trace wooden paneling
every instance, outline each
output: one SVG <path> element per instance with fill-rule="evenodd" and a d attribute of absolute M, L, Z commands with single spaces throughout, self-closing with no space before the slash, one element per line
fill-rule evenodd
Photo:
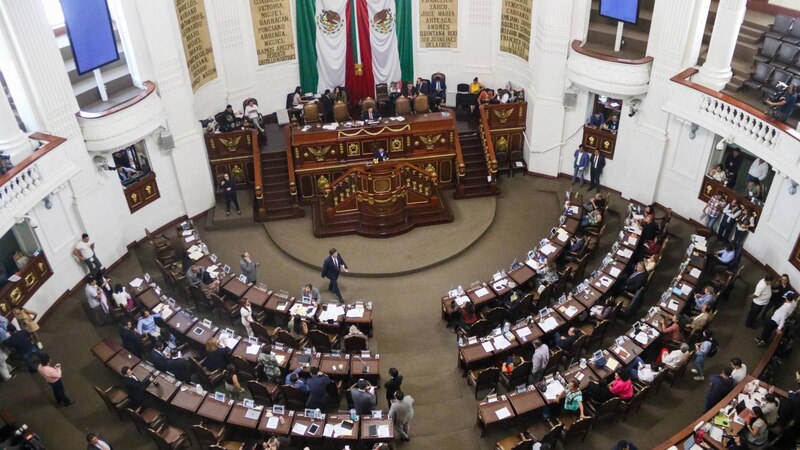
<path fill-rule="evenodd" d="M 157 186 L 155 173 L 151 172 L 130 185 L 125 187 L 124 191 L 130 212 L 133 213 L 160 198 L 160 193 Z"/>
<path fill-rule="evenodd" d="M 258 147 L 258 138 L 256 130 L 248 129 L 222 133 L 206 133 L 204 136 L 208 158 L 216 187 L 223 174 L 229 174 L 231 178 L 237 182 L 237 188 L 252 189 L 255 184 L 255 176 L 253 162 L 254 146 Z"/>
<path fill-rule="evenodd" d="M 703 201 L 706 202 L 714 195 L 718 193 L 723 195 L 729 203 L 731 199 L 735 199 L 742 205 L 748 209 L 751 213 L 753 215 L 755 224 L 754 229 L 757 225 L 761 215 L 762 210 L 762 206 L 755 204 L 746 197 L 739 194 L 733 190 L 727 187 L 723 184 L 710 177 L 706 176 L 704 178 L 698 198 Z"/>
<path fill-rule="evenodd" d="M 47 280 L 52 275 L 52 271 L 43 253 L 39 252 L 40 253 L 30 258 L 29 263 L 21 270 L 18 273 L 20 280 L 6 284 L 0 291 L 0 313 L 5 316 L 9 316 L 11 312 L 11 308 L 16 305 L 23 306 L 32 296 Z"/>
<path fill-rule="evenodd" d="M 586 126 L 584 126 L 583 133 L 583 140 L 582 142 L 586 149 L 591 152 L 598 149 L 605 158 L 609 160 L 613 160 L 616 142 L 616 134 L 611 132 Z"/>

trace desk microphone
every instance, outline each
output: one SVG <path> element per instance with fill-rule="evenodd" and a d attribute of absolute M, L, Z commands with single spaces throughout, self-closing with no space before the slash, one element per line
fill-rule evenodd
<path fill-rule="evenodd" d="M 360 356 L 356 356 L 363 366 L 362 371 L 362 373 L 369 373 L 369 367 L 363 360 Z"/>

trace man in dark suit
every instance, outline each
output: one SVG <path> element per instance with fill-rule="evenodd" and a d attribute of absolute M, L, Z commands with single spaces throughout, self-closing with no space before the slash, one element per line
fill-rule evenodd
<path fill-rule="evenodd" d="M 446 84 L 442 78 L 438 76 L 433 80 L 431 88 L 434 102 L 434 103 L 438 105 L 446 100 Z"/>
<path fill-rule="evenodd" d="M 599 181 L 602 174 L 605 163 L 605 157 L 601 154 L 599 150 L 594 150 L 593 154 L 590 161 L 590 186 L 588 190 L 599 189 L 600 185 Z"/>
<path fill-rule="evenodd" d="M 430 86 L 428 82 L 424 80 L 420 77 L 417 78 L 416 86 L 416 90 L 418 94 L 421 94 L 430 95 Z"/>
<path fill-rule="evenodd" d="M 329 285 L 328 289 L 336 295 L 340 302 L 344 302 L 338 284 L 338 278 L 342 270 L 349 273 L 349 269 L 341 256 L 335 248 L 329 249 L 329 257 L 324 260 L 321 276 L 329 279 Z"/>
<path fill-rule="evenodd" d="M 389 156 L 385 149 L 381 147 L 380 147 L 373 152 L 373 159 L 377 160 L 377 161 L 381 162 L 385 161 L 389 159 Z"/>
<path fill-rule="evenodd" d="M 128 394 L 128 396 L 131 401 L 131 409 L 136 409 L 141 405 L 144 398 L 144 394 L 148 386 L 154 381 L 155 377 L 154 375 L 150 375 L 144 380 L 139 380 L 133 373 L 130 367 L 124 366 L 121 371 L 123 375 L 122 384 Z"/>
<path fill-rule="evenodd" d="M 637 291 L 644 286 L 647 280 L 647 272 L 646 274 L 644 263 L 641 262 L 637 263 L 634 271 L 626 280 L 622 287 L 625 292 L 633 294 Z"/>
<path fill-rule="evenodd" d="M 97 434 L 93 433 L 89 433 L 86 437 L 87 443 L 87 450 L 111 450 L 114 448 L 104 440 L 100 438 Z"/>
<path fill-rule="evenodd" d="M 127 350 L 131 353 L 140 358 L 142 358 L 141 338 L 142 337 L 133 326 L 132 322 L 130 320 L 126 320 L 121 328 L 119 328 L 119 333 L 122 343 L 123 348 Z"/>
<path fill-rule="evenodd" d="M 320 103 L 322 107 L 325 122 L 333 122 L 333 107 L 334 101 L 332 97 L 330 89 L 326 89 L 324 93 L 320 98 Z"/>
<path fill-rule="evenodd" d="M 186 382 L 190 381 L 190 376 L 191 370 L 188 360 L 177 358 L 173 358 L 167 357 L 164 353 L 164 342 L 157 342 L 150 354 L 149 360 L 157 370 L 173 373 L 178 380 Z"/>
<path fill-rule="evenodd" d="M 366 121 L 368 120 L 372 121 L 373 120 L 379 120 L 381 117 L 380 113 L 372 107 L 370 107 L 363 113 L 362 118 L 362 120 Z"/>

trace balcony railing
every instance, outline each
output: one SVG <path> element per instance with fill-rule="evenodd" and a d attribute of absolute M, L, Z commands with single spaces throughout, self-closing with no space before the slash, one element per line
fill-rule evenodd
<path fill-rule="evenodd" d="M 583 48 L 581 40 L 574 40 L 571 45 L 567 66 L 567 77 L 574 83 L 594 92 L 615 96 L 625 96 L 642 95 L 648 91 L 653 58 L 649 56 L 635 60 L 618 58 L 593 51 Z"/>
<path fill-rule="evenodd" d="M 730 96 L 713 90 L 691 81 L 691 77 L 699 71 L 695 68 L 689 68 L 671 78 L 673 89 L 669 100 L 664 107 L 667 112 L 692 122 L 721 136 L 734 138 L 734 143 L 748 150 L 795 180 L 800 180 L 800 169 L 797 164 L 800 160 L 800 132 L 783 123 L 776 121 L 757 108 Z"/>

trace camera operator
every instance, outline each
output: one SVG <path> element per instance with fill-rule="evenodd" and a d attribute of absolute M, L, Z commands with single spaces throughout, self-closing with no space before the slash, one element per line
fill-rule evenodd
<path fill-rule="evenodd" d="M 775 119 L 784 122 L 790 117 L 794 110 L 797 100 L 797 94 L 795 91 L 795 87 L 793 84 L 789 84 L 784 91 L 778 91 L 774 97 L 765 102 L 770 106 L 769 115 Z"/>

